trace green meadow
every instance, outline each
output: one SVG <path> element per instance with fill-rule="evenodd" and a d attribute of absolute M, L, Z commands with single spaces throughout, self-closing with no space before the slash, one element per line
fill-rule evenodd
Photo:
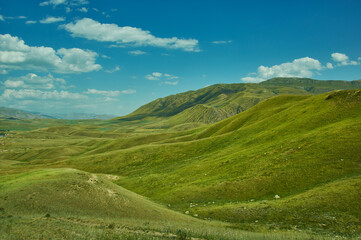
<path fill-rule="evenodd" d="M 361 100 L 361 81 L 318 81 L 310 79 L 274 79 L 258 84 L 221 84 L 160 99 L 145 105 L 129 115 L 109 120 L 0 119 L 0 128 L 7 136 L 0 138 L 0 239 L 359 239 L 361 235 Z"/>

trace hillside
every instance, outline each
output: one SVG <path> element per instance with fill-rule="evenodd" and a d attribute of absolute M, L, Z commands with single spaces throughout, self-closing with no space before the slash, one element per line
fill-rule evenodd
<path fill-rule="evenodd" d="M 301 78 L 276 78 L 257 84 L 244 83 L 234 84 L 217 84 L 194 91 L 190 91 L 158 99 L 142 106 L 132 113 L 124 117 L 116 118 L 120 121 L 128 121 L 145 119 L 150 117 L 154 117 L 166 120 L 162 125 L 169 126 L 190 122 L 214 123 L 244 111 L 252 107 L 263 100 L 279 95 L 288 94 L 298 94 L 302 95 L 309 94 L 317 94 L 335 90 L 361 88 L 361 82 L 357 81 L 325 81 Z M 168 117 L 176 116 L 168 122 Z"/>
<path fill-rule="evenodd" d="M 149 213 L 157 217 L 164 213 L 175 217 L 168 232 L 166 225 L 150 222 L 157 231 L 177 233 L 177 226 L 184 223 L 177 213 L 182 213 L 206 221 L 188 223 L 195 228 L 200 224 L 209 230 L 220 226 L 219 232 L 208 235 L 204 239 L 222 239 L 219 234 L 229 233 L 236 237 L 224 237 L 224 239 L 240 239 L 243 234 L 228 229 L 239 229 L 264 232 L 282 232 L 289 231 L 292 237 L 297 232 L 315 233 L 331 237 L 356 238 L 361 235 L 360 195 L 361 159 L 359 153 L 361 146 L 361 90 L 343 90 L 314 95 L 309 94 L 275 96 L 261 102 L 245 111 L 213 124 L 189 130 L 169 129 L 149 129 L 146 121 L 133 121 L 126 124 L 118 121 L 104 121 L 64 122 L 53 121 L 43 128 L 45 120 L 35 120 L 32 130 L 37 123 L 40 128 L 30 131 L 10 131 L 7 137 L 1 140 L 0 164 L 1 188 L 0 205 L 7 211 L 2 215 L 22 216 L 23 226 L 30 225 L 25 215 L 36 216 L 40 222 L 46 221 L 40 217 L 48 212 L 64 225 L 70 224 L 67 219 L 73 217 L 82 222 L 96 221 L 100 225 L 98 218 L 108 219 L 117 226 L 130 226 L 115 216 L 122 216 L 122 210 L 132 212 L 136 217 L 138 211 L 142 212 L 141 223 L 131 223 L 131 230 L 139 229 L 147 219 L 147 212 L 157 206 L 157 213 Z M 201 118 L 208 115 L 213 118 L 215 114 L 224 114 L 219 108 L 202 105 L 197 105 L 171 117 L 167 121 L 182 122 L 187 116 L 182 114 L 194 111 L 203 113 L 195 116 Z M 120 206 L 128 200 L 136 203 L 136 199 L 147 208 Z M 122 198 L 118 202 L 107 195 L 108 188 Z M 53 203 L 39 196 L 57 196 Z M 192 236 L 205 236 L 194 230 L 189 230 Z M 98 179 L 95 185 L 88 183 L 89 179 Z M 82 204 L 85 208 L 67 206 Z M 11 220 L 0 218 L 6 225 Z M 92 211 L 89 206 L 95 205 L 99 206 Z M 168 212 L 167 207 L 178 212 Z M 304 236 L 299 239 L 317 238 Z M 140 195 L 133 195 L 126 189 Z M 232 228 L 222 228 L 227 224 Z M 275 239 L 283 239 L 276 234 Z M 106 179 L 109 174 L 113 180 Z"/>
<path fill-rule="evenodd" d="M 28 112 L 26 111 L 15 109 L 3 107 L 0 107 L 0 120 L 1 118 L 10 119 L 42 119 L 51 118 L 51 117 L 41 114 Z"/>
<path fill-rule="evenodd" d="M 223 205 L 241 202 L 246 204 L 252 199 L 257 203 L 264 201 L 273 202 L 276 194 L 290 201 L 291 206 L 302 204 L 303 194 L 328 202 L 325 208 L 320 208 L 317 215 L 308 215 L 306 221 L 316 229 L 322 229 L 319 225 L 331 215 L 338 219 L 337 224 L 327 226 L 335 231 L 347 232 L 347 222 L 352 220 L 354 226 L 360 226 L 360 205 L 354 201 L 360 188 L 353 188 L 349 185 L 360 185 L 358 180 L 361 170 L 359 150 L 361 146 L 360 138 L 361 90 L 348 90 L 313 96 L 280 96 L 269 99 L 242 113 L 211 126 L 205 130 L 188 136 L 170 138 L 157 143 L 122 149 L 124 142 L 114 141 L 106 147 L 94 146 L 98 150 L 87 156 L 80 156 L 68 161 L 67 165 L 95 172 L 105 172 L 124 176 L 117 182 L 126 188 L 155 200 L 170 204 L 177 209 L 187 209 L 204 217 L 218 218 L 218 214 L 213 214 L 213 201 L 221 210 Z M 296 225 L 297 219 L 302 218 L 302 214 L 298 215 L 285 205 L 279 205 L 275 202 L 276 212 L 286 214 L 284 218 L 293 218 L 292 223 Z M 344 186 L 338 188 L 339 194 L 334 193 L 333 184 L 341 180 Z M 283 222 L 281 215 L 277 227 L 287 227 L 288 223 Z M 233 212 L 227 212 L 227 220 L 237 219 Z M 342 203 L 347 203 L 348 214 L 344 215 Z M 198 213 L 196 206 L 189 209 L 194 203 L 203 209 Z M 356 227 L 348 230 L 361 233 L 361 229 Z M 305 212 L 312 212 L 307 205 L 303 205 Z M 321 191 L 308 192 L 316 187 L 320 187 Z M 263 220 L 270 224 L 274 224 L 274 220 Z M 341 191 L 348 188 L 352 191 L 347 193 Z M 252 216 L 251 212 L 243 211 L 248 216 Z"/>

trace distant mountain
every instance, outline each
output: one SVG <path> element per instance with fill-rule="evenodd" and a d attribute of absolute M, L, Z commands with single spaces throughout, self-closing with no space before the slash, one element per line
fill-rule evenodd
<path fill-rule="evenodd" d="M 134 120 L 138 120 L 151 117 L 162 118 L 167 118 L 173 125 L 191 122 L 214 123 L 244 111 L 264 100 L 279 95 L 292 94 L 294 95 L 317 94 L 335 90 L 354 89 L 361 88 L 361 81 L 325 81 L 306 78 L 275 78 L 256 84 L 249 83 L 227 84 L 217 84 L 194 91 L 190 91 L 158 99 L 142 106 L 132 113 L 128 115 L 116 119 L 125 121 Z"/>
<path fill-rule="evenodd" d="M 42 114 L 38 113 L 34 113 L 26 111 L 15 109 L 3 107 L 0 107 L 0 118 L 5 119 L 3 118 L 10 119 L 43 119 L 50 118 L 52 117 Z"/>
<path fill-rule="evenodd" d="M 54 119 L 66 119 L 70 120 L 91 119 L 98 119 L 107 120 L 116 117 L 115 115 L 105 114 L 98 114 L 80 113 L 58 114 L 46 114 L 34 112 L 30 112 L 22 110 L 3 107 L 0 107 L 0 119 Z"/>
<path fill-rule="evenodd" d="M 308 78 L 272 78 L 272 79 L 259 83 L 260 85 L 269 86 L 285 86 L 299 88 L 304 89 L 308 92 L 316 94 L 323 93 L 335 90 L 341 90 L 354 89 L 361 88 L 361 80 L 352 81 L 332 80 L 316 80 Z"/>
<path fill-rule="evenodd" d="M 116 117 L 115 115 L 105 114 L 100 114 L 82 113 L 70 113 L 68 114 L 51 114 L 52 117 L 58 119 L 78 120 L 83 119 L 98 119 L 107 120 Z"/>

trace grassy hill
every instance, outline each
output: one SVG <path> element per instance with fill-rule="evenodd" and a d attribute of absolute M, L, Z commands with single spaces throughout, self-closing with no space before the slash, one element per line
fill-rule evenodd
<path fill-rule="evenodd" d="M 361 229 L 356 227 L 348 231 L 347 225 L 349 216 L 354 222 L 353 226 L 360 226 L 360 204 L 353 198 L 346 200 L 351 194 L 358 196 L 357 188 L 350 188 L 354 192 L 330 194 L 333 182 L 344 179 L 343 184 L 359 184 L 358 178 L 361 171 L 359 149 L 361 149 L 361 117 L 361 90 L 348 90 L 313 96 L 279 96 L 265 101 L 242 113 L 211 126 L 205 130 L 188 135 L 175 137 L 159 142 L 122 149 L 123 141 L 116 140 L 105 147 L 94 146 L 98 151 L 93 150 L 92 154 L 75 157 L 62 164 L 94 172 L 105 172 L 123 176 L 116 182 L 128 189 L 155 200 L 169 204 L 180 210 L 190 209 L 191 204 L 205 207 L 210 205 L 209 213 L 202 208 L 203 217 L 218 218 L 216 214 L 211 214 L 214 201 L 217 206 L 240 202 L 248 203 L 251 199 L 257 203 L 264 201 L 275 201 L 274 196 L 278 195 L 283 198 L 294 199 L 291 203 L 297 205 L 303 194 L 308 196 L 315 187 L 325 187 L 316 198 L 328 202 L 328 207 L 319 209 L 320 213 L 316 215 L 310 214 L 307 225 L 319 230 L 324 229 L 319 225 L 329 216 L 338 216 L 337 229 L 332 224 L 326 227 L 334 231 L 356 232 L 360 233 Z M 344 202 L 350 213 L 345 216 L 340 210 Z M 277 223 L 277 227 L 286 228 L 291 226 L 282 221 Z M 303 218 L 291 210 L 284 213 L 295 214 L 294 219 Z M 283 205 L 274 205 L 280 207 L 274 211 L 282 214 Z M 227 213 L 229 220 L 238 219 L 231 213 Z M 304 211 L 313 212 L 305 204 Z M 266 223 L 270 225 L 275 224 L 273 220 Z M 291 218 L 285 214 L 285 218 Z"/>
<path fill-rule="evenodd" d="M 0 177 L 0 239 L 90 239 L 184 239 L 191 236 L 212 239 L 259 239 L 263 238 L 276 239 L 288 238 L 299 239 L 312 237 L 306 234 L 292 234 L 287 233 L 273 234 L 248 233 L 237 230 L 226 230 L 229 225 L 219 222 L 211 221 L 205 222 L 168 209 L 164 206 L 152 202 L 113 183 L 118 177 L 110 175 L 98 175 L 72 169 L 46 169 L 30 171 L 17 174 L 6 175 Z"/>
<path fill-rule="evenodd" d="M 210 239 L 319 239 L 310 232 L 333 238 L 337 237 L 356 239 L 361 235 L 361 158 L 359 152 L 361 148 L 361 90 L 343 90 L 320 94 L 284 95 L 271 97 L 240 113 L 229 117 L 228 112 L 214 104 L 220 104 L 219 98 L 210 97 L 205 103 L 197 104 L 166 118 L 174 128 L 150 128 L 159 115 L 136 120 L 88 121 L 50 123 L 46 120 L 37 120 L 30 126 L 33 130 L 11 131 L 0 143 L 0 227 L 0 233 L 15 231 L 21 236 L 21 229 L 40 226 L 54 233 L 58 229 L 65 236 L 72 238 L 89 235 L 93 226 L 97 226 L 91 236 L 114 238 L 119 230 L 131 239 L 156 237 L 160 240 L 179 237 L 184 233 L 177 231 L 186 229 L 188 236 Z M 188 115 L 195 117 L 193 121 L 203 121 L 223 114 L 228 118 L 211 125 L 201 124 L 199 128 L 188 129 Z M 250 84 L 247 91 L 258 91 L 258 84 Z M 263 232 L 258 235 L 243 232 L 239 229 Z M 301 88 L 293 88 L 299 91 L 307 91 Z M 149 220 L 154 215 L 157 221 Z M 76 224 L 81 224 L 82 228 L 78 229 Z M 206 229 L 202 233 L 196 229 Z M 281 235 L 288 231 L 291 235 Z M 295 232 L 307 232 L 300 235 Z M 166 224 L 163 219 L 170 219 Z M 267 235 L 275 231 L 275 235 Z M 51 217 L 45 217 L 48 212 Z"/>
<path fill-rule="evenodd" d="M 287 94 L 317 94 L 335 90 L 346 89 L 354 89 L 361 88 L 361 81 L 323 81 L 304 78 L 276 78 L 257 84 L 244 83 L 234 84 L 217 84 L 194 91 L 190 91 L 158 99 L 140 107 L 140 108 L 127 116 L 118 118 L 118 120 L 127 121 L 143 119 L 151 117 L 164 118 L 175 116 L 169 122 L 166 118 L 166 122 L 161 124 L 168 127 L 177 124 L 190 122 L 213 123 L 222 120 L 251 108 L 258 103 L 264 100 L 278 95 Z"/>

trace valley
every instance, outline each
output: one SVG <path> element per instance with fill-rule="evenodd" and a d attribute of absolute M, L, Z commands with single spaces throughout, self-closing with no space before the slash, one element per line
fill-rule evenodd
<path fill-rule="evenodd" d="M 319 81 L 311 79 L 285 78 L 276 78 L 256 84 L 217 84 L 199 90 L 182 93 L 159 99 L 144 105 L 129 115 L 106 120 L 16 119 L 1 118 L 0 129 L 6 130 L 6 137 L 0 138 L 0 239 L 54 238 L 85 239 L 357 239 L 361 234 L 361 81 Z"/>

